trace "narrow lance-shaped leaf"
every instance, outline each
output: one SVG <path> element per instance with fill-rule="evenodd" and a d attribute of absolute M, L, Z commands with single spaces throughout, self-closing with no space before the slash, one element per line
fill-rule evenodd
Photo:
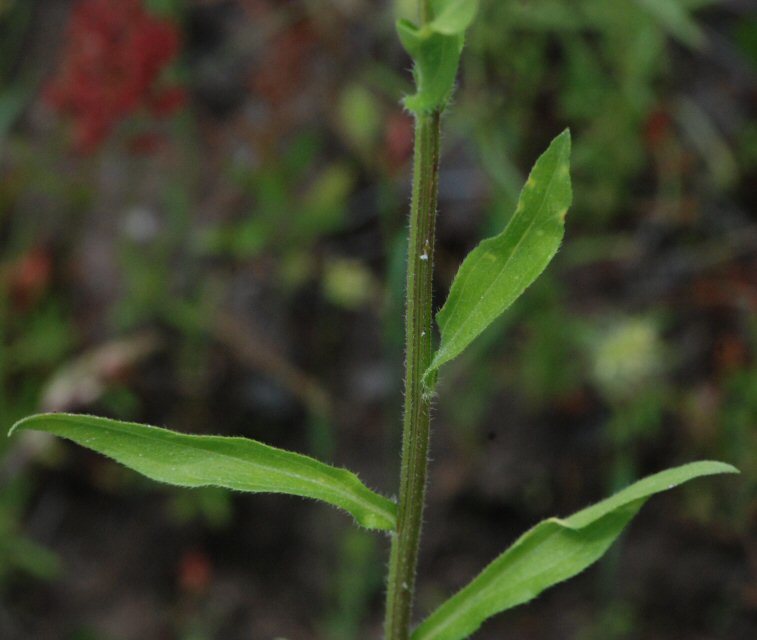
<path fill-rule="evenodd" d="M 463 640 L 477 630 L 484 621 L 496 614 L 532 600 L 547 588 L 576 575 L 598 560 L 615 540 L 649 497 L 701 476 L 738 472 L 734 467 L 718 462 L 705 461 L 685 465 L 650 476 L 632 485 L 613 496 L 577 513 L 566 519 L 553 518 L 542 522 L 530 530 L 482 571 L 472 582 L 443 604 L 414 631 L 411 640 Z"/>
<path fill-rule="evenodd" d="M 544 270 L 557 252 L 564 234 L 564 219 L 573 198 L 569 170 L 571 143 L 570 133 L 566 130 L 553 141 L 547 150 L 537 161 L 521 193 L 516 211 L 503 232 L 480 243 L 464 260 L 454 280 L 447 300 L 436 317 L 441 333 L 441 345 L 424 377 L 427 385 L 431 387 L 435 372 L 443 365 L 456 357 L 520 296 Z"/>
<path fill-rule="evenodd" d="M 393 530 L 396 524 L 396 504 L 367 488 L 355 475 L 347 470 L 333 467 L 306 456 L 268 446 L 246 438 L 182 434 L 162 428 L 83 415 L 63 414 L 42 414 L 29 417 L 15 424 L 9 432 L 31 429 L 50 433 L 68 439 L 111 458 L 153 480 L 183 487 L 216 486 L 246 492 L 282 493 L 320 500 L 349 512 L 360 525 L 370 529 Z"/>

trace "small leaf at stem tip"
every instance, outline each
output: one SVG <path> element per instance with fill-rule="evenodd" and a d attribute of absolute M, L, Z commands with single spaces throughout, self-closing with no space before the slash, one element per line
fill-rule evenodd
<path fill-rule="evenodd" d="M 549 587 L 575 576 L 597 561 L 618 537 L 649 497 L 667 490 L 698 477 L 727 473 L 739 473 L 736 468 L 720 462 L 704 461 L 685 465 L 658 473 L 635 483 L 611 497 L 581 511 L 566 519 L 553 518 L 543 521 L 527 532 L 506 551 L 485 568 L 473 581 L 444 603 L 413 632 L 411 640 L 462 640 L 469 637 L 490 617 L 533 599 Z"/>
<path fill-rule="evenodd" d="M 556 138 L 535 164 L 521 193 L 515 213 L 501 234 L 483 241 L 464 260 L 452 284 L 448 298 L 436 317 L 441 333 L 441 344 L 424 376 L 424 385 L 429 388 L 433 373 L 446 363 L 455 358 L 520 296 L 541 274 L 555 255 L 563 238 L 566 213 L 572 202 L 570 171 L 571 136 L 566 130 Z"/>
<path fill-rule="evenodd" d="M 417 90 L 415 94 L 404 99 L 405 108 L 417 114 L 445 108 L 454 89 L 456 76 L 464 41 L 464 33 L 473 21 L 478 9 L 478 0 L 431 0 L 431 21 L 420 27 L 403 18 L 397 22 L 397 31 L 401 42 L 415 62 L 413 71 Z"/>
<path fill-rule="evenodd" d="M 399 19 L 396 24 L 396 28 L 400 42 L 410 56 L 414 58 L 418 55 L 423 39 L 420 31 L 416 25 L 406 19 Z"/>
<path fill-rule="evenodd" d="M 431 5 L 433 18 L 429 25 L 430 29 L 445 35 L 452 35 L 464 33 L 470 27 L 477 13 L 479 4 L 479 0 L 432 0 Z"/>
<path fill-rule="evenodd" d="M 58 413 L 29 416 L 15 424 L 9 432 L 9 436 L 20 430 L 36 430 L 54 434 L 109 457 L 153 480 L 183 487 L 215 486 L 246 492 L 280 493 L 321 500 L 350 513 L 360 525 L 370 529 L 390 531 L 396 528 L 396 507 L 395 503 L 370 490 L 352 473 L 344 469 L 333 467 L 309 457 L 269 446 L 246 438 L 184 434 L 157 427 L 90 416 Z"/>
<path fill-rule="evenodd" d="M 417 114 L 445 108 L 454 88 L 456 75 L 463 46 L 464 39 L 462 34 L 446 35 L 427 29 L 419 30 L 409 23 L 401 20 L 397 26 L 401 41 L 415 63 L 413 70 L 417 90 L 414 95 L 405 97 L 404 106 L 409 110 Z"/>

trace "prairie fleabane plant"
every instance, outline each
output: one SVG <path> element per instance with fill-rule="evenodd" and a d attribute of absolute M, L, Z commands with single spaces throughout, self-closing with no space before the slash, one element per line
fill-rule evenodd
<path fill-rule="evenodd" d="M 533 599 L 544 590 L 583 571 L 601 557 L 650 496 L 701 476 L 737 472 L 732 466 L 712 461 L 692 463 L 645 478 L 605 500 L 566 518 L 545 520 L 524 534 L 468 584 L 413 629 L 413 600 L 428 468 L 430 405 L 440 368 L 456 357 L 521 295 L 549 264 L 562 241 L 565 219 L 572 197 L 569 168 L 571 140 L 568 130 L 559 135 L 534 165 L 510 222 L 500 234 L 484 241 L 466 257 L 453 283 L 447 301 L 436 316 L 440 337 L 439 346 L 434 346 L 431 290 L 439 171 L 441 118 L 452 94 L 465 34 L 477 11 L 477 0 L 420 0 L 418 24 L 400 20 L 397 28 L 404 47 L 413 59 L 417 92 L 405 99 L 405 106 L 415 116 L 415 152 L 407 275 L 405 401 L 399 498 L 396 503 L 367 488 L 354 473 L 244 438 L 186 435 L 160 428 L 81 415 L 49 414 L 32 416 L 17 423 L 10 431 L 34 429 L 58 435 L 101 453 L 157 481 L 185 487 L 213 485 L 239 491 L 281 493 L 321 500 L 350 513 L 358 525 L 389 534 L 391 541 L 384 640 L 461 640 L 472 635 L 487 618 Z"/>

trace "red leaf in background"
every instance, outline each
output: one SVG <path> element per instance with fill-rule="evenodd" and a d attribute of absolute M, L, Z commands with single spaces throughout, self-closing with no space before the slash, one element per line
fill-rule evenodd
<path fill-rule="evenodd" d="M 396 170 L 404 166 L 411 156 L 413 147 L 413 121 L 411 117 L 403 112 L 398 111 L 393 113 L 388 117 L 385 125 L 384 140 L 385 157 L 390 171 Z"/>
<path fill-rule="evenodd" d="M 185 89 L 177 86 L 166 89 L 157 95 L 151 98 L 149 105 L 150 112 L 157 117 L 166 117 L 171 115 L 182 108 L 186 104 L 187 98 L 187 94 Z"/>
<path fill-rule="evenodd" d="M 655 149 L 669 136 L 672 125 L 672 119 L 669 113 L 662 108 L 658 108 L 650 113 L 644 125 L 644 138 L 647 144 L 650 149 Z"/>
<path fill-rule="evenodd" d="M 156 133 L 150 132 L 146 132 L 131 137 L 128 141 L 128 149 L 132 154 L 142 156 L 149 156 L 165 148 L 167 141 L 166 136 Z"/>
<path fill-rule="evenodd" d="M 68 27 L 59 71 L 45 90 L 44 97 L 50 106 L 73 121 L 74 145 L 79 152 L 93 152 L 119 122 L 140 108 L 156 109 L 162 117 L 184 106 L 184 91 L 176 87 L 161 91 L 157 86 L 161 73 L 177 57 L 180 47 L 180 35 L 175 23 L 148 14 L 139 0 L 80 0 L 74 7 Z"/>
<path fill-rule="evenodd" d="M 749 360 L 748 347 L 740 336 L 733 334 L 726 334 L 719 337 L 714 348 L 714 354 L 715 365 L 718 371 L 726 374 L 736 372 L 745 368 Z"/>
<path fill-rule="evenodd" d="M 204 591 L 210 583 L 212 575 L 212 569 L 210 561 L 207 555 L 201 551 L 194 550 L 185 552 L 180 561 L 179 570 L 179 585 L 182 590 L 195 593 Z"/>
<path fill-rule="evenodd" d="M 258 93 L 269 103 L 274 106 L 284 103 L 297 93 L 308 70 L 308 64 L 316 37 L 311 24 L 305 21 L 301 21 L 292 25 L 275 37 L 268 47 L 262 60 L 252 79 L 252 89 Z"/>
<path fill-rule="evenodd" d="M 32 306 L 42 296 L 49 284 L 52 273 L 52 260 L 48 251 L 40 246 L 31 250 L 10 265 L 5 275 L 11 301 L 14 307 L 20 310 L 25 310 Z"/>

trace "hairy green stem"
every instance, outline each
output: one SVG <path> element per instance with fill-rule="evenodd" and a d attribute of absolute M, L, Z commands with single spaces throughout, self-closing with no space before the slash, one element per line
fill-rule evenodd
<path fill-rule="evenodd" d="M 405 402 L 399 504 L 397 530 L 393 535 L 389 570 L 385 632 L 385 640 L 408 640 L 409 634 L 427 479 L 430 412 L 430 400 L 424 393 L 422 376 L 432 359 L 432 288 L 433 256 L 438 187 L 440 137 L 440 111 L 416 116 L 414 169 L 408 259 L 406 318 L 406 357 Z"/>

